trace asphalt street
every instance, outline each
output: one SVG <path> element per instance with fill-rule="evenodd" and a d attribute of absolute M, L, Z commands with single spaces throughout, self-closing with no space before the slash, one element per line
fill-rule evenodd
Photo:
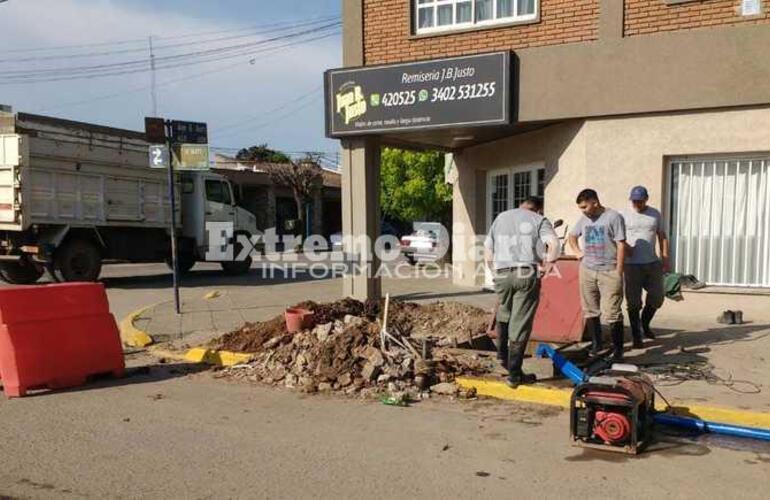
<path fill-rule="evenodd" d="M 770 469 L 770 446 L 753 442 L 692 438 L 661 433 L 651 451 L 637 458 L 572 448 L 568 441 L 568 413 L 557 409 L 485 400 L 457 401 L 434 399 L 401 409 L 380 404 L 298 393 L 217 379 L 217 372 L 190 365 L 162 365 L 140 352 L 128 356 L 129 366 L 141 367 L 124 380 L 106 380 L 75 390 L 40 394 L 16 400 L 0 399 L 0 498 L 413 498 L 561 498 L 569 496 L 620 498 L 766 498 L 765 486 Z M 164 266 L 107 266 L 104 274 L 111 305 L 117 318 L 148 303 L 171 299 L 170 276 Z M 184 293 L 198 293 L 222 283 L 236 283 L 205 265 L 188 276 Z M 252 276 L 244 278 L 243 286 L 258 286 Z"/>

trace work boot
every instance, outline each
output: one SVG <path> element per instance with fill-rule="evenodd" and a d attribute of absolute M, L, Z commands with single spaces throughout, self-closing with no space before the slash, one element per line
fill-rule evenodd
<path fill-rule="evenodd" d="M 601 325 L 599 317 L 587 318 L 585 321 L 585 328 L 590 333 L 592 340 L 592 344 L 590 354 L 596 357 L 603 348 L 603 343 Z"/>
<path fill-rule="evenodd" d="M 498 349 L 498 359 L 504 368 L 508 369 L 509 357 L 509 349 L 508 340 L 509 336 L 508 332 L 509 324 L 508 322 L 501 322 L 497 321 Z"/>
<path fill-rule="evenodd" d="M 654 308 L 649 306 L 645 306 L 642 312 L 641 316 L 641 320 L 644 336 L 650 339 L 655 339 L 656 337 L 650 326 L 651 322 L 655 315 L 657 310 Z"/>
<path fill-rule="evenodd" d="M 522 371 L 522 368 L 527 342 L 513 342 L 510 344 L 509 375 L 506 382 L 509 387 L 515 388 L 521 385 L 533 384 L 538 378 L 533 374 L 527 374 Z"/>
<path fill-rule="evenodd" d="M 640 317 L 640 313 L 638 309 L 629 309 L 628 311 L 630 327 L 631 329 L 633 344 L 633 349 L 642 349 L 644 346 L 642 338 L 642 331 Z"/>
<path fill-rule="evenodd" d="M 611 324 L 611 332 L 613 348 L 613 362 L 622 362 L 624 359 L 624 329 L 622 320 Z"/>

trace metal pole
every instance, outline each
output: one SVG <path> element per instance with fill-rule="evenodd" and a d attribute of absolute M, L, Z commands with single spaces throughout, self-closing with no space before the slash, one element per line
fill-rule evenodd
<path fill-rule="evenodd" d="M 172 131 L 170 122 L 166 122 L 167 134 L 167 146 L 169 150 L 168 180 L 169 184 L 169 196 L 171 208 L 170 236 L 171 240 L 172 271 L 173 279 L 173 287 L 175 311 L 177 315 L 181 314 L 179 291 L 179 280 L 178 253 L 176 237 L 176 204 L 174 174 L 174 154 L 172 146 Z"/>
<path fill-rule="evenodd" d="M 153 116 L 157 117 L 158 115 L 157 95 L 156 74 L 156 65 L 154 52 L 153 45 L 153 38 L 151 35 L 149 38 L 150 64 L 151 66 L 151 86 L 152 108 Z"/>

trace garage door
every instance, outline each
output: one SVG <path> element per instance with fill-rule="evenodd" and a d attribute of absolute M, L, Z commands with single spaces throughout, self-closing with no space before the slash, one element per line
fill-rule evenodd
<path fill-rule="evenodd" d="M 671 161 L 671 236 L 674 267 L 677 272 L 694 275 L 709 284 L 727 286 L 770 287 L 770 156 L 761 158 L 681 159 Z"/>

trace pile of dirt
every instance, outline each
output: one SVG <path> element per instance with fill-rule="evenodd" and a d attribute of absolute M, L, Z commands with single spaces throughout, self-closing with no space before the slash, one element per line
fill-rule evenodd
<path fill-rule="evenodd" d="M 224 336 L 215 342 L 214 348 L 254 354 L 251 363 L 224 370 L 222 376 L 294 388 L 306 392 L 336 392 L 365 397 L 383 393 L 408 393 L 413 399 L 431 391 L 456 396 L 459 392 L 452 382 L 456 376 L 484 374 L 494 369 L 494 356 L 486 357 L 473 353 L 464 354 L 438 347 L 423 359 L 423 339 L 451 332 L 435 330 L 456 327 L 461 331 L 450 335 L 463 336 L 475 331 L 484 332 L 488 313 L 464 305 L 440 303 L 424 306 L 408 303 L 393 302 L 390 306 L 388 332 L 391 336 L 382 346 L 381 327 L 377 318 L 382 307 L 381 303 L 365 303 L 347 299 L 333 303 L 319 304 L 308 302 L 296 305 L 313 311 L 318 322 L 314 328 L 291 334 L 286 331 L 282 315 L 262 323 L 248 325 Z"/>

